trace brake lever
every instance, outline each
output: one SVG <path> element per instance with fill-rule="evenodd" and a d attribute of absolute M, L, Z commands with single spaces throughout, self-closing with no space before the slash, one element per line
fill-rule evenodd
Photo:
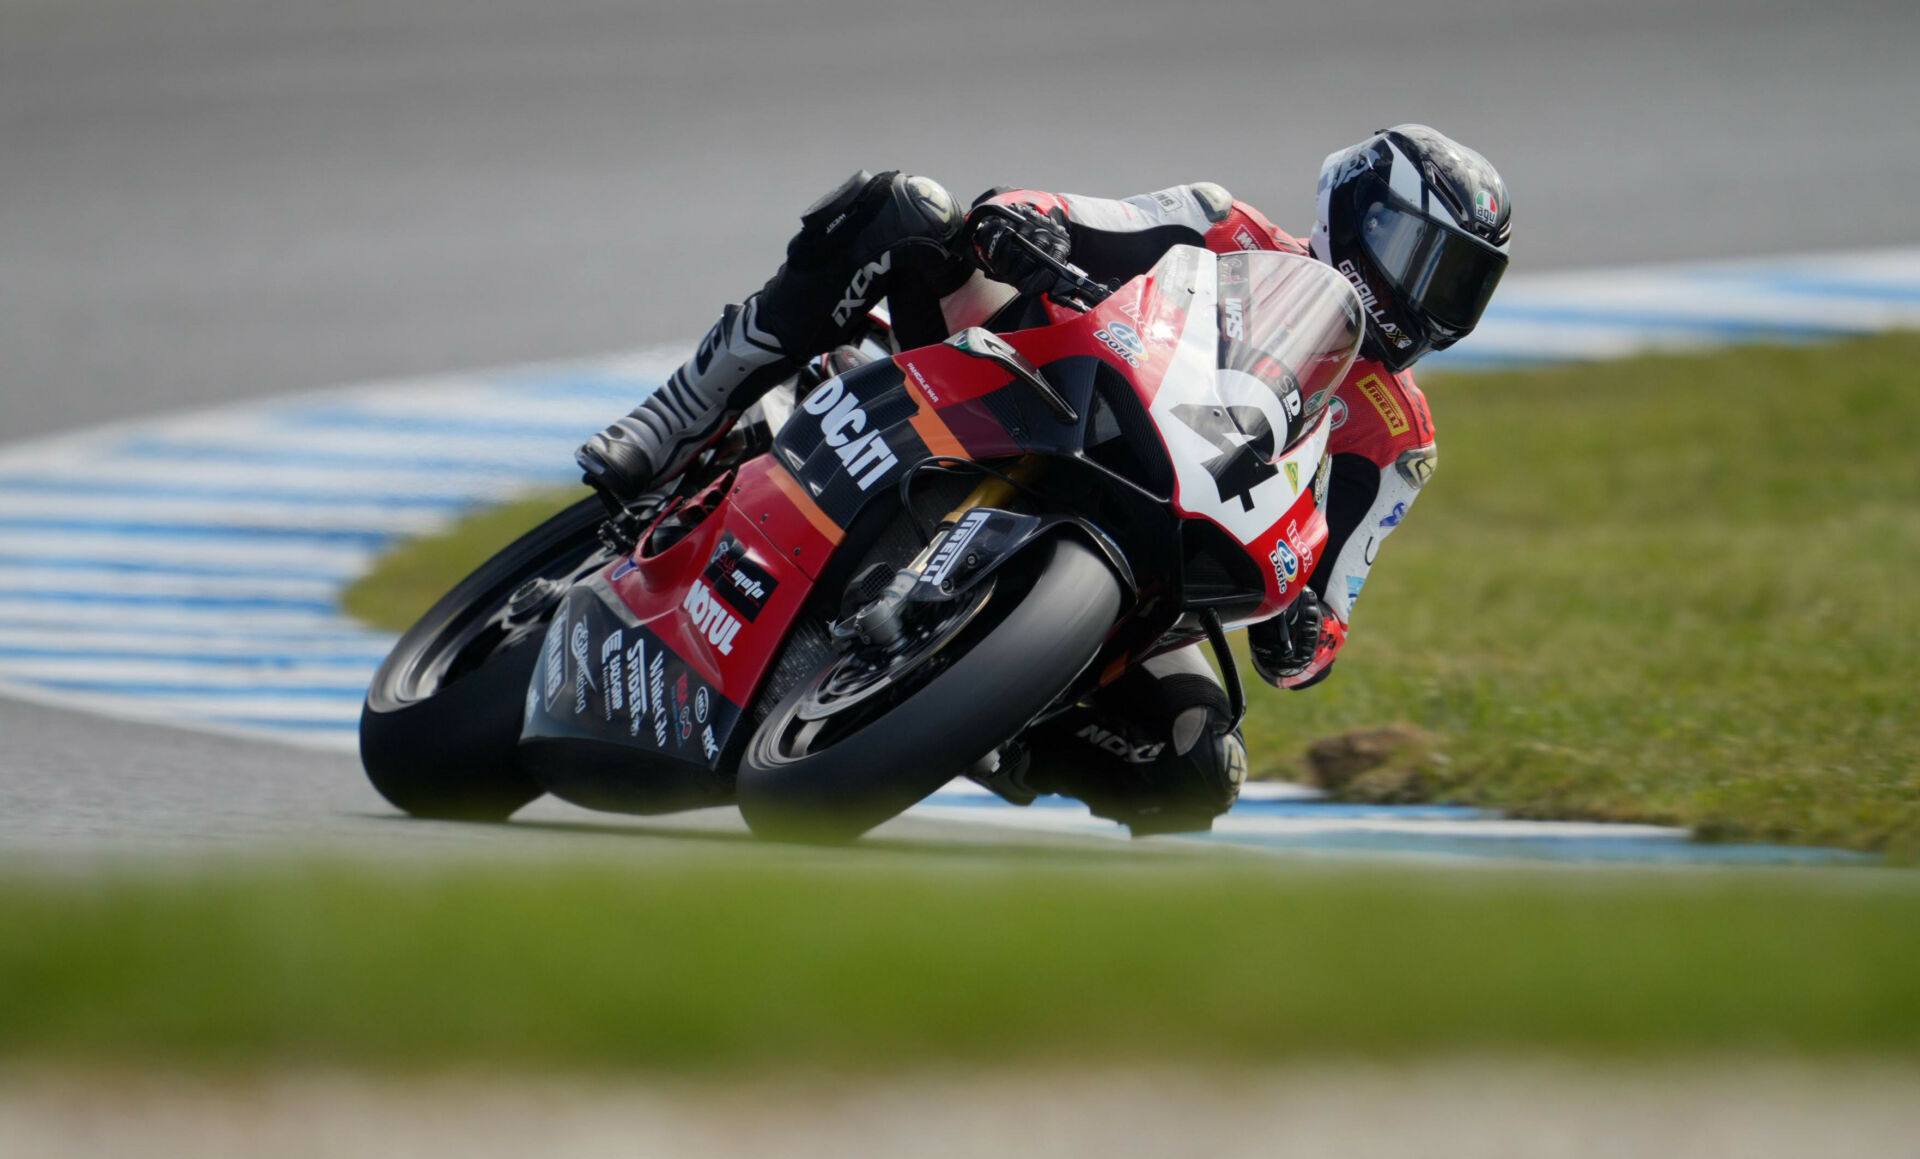
<path fill-rule="evenodd" d="M 1113 294 L 1114 288 L 1093 278 L 1084 270 L 1072 263 L 1057 258 L 1029 239 L 1016 228 L 1011 235 L 1013 239 L 1055 273 L 1061 283 L 1045 294 L 1046 298 L 1064 307 L 1084 314 Z M 984 204 L 974 208 L 968 220 L 968 231 L 964 239 L 967 250 L 971 254 L 973 236 L 982 220 L 988 217 L 999 217 L 1016 226 L 1024 225 L 1025 221 L 1020 215 L 1004 206 Z"/>

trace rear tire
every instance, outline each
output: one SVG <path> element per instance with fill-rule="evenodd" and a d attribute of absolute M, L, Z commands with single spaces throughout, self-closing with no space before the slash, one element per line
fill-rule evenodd
<path fill-rule="evenodd" d="M 1013 561 L 1008 567 L 1035 566 L 1039 570 L 1030 588 L 955 660 L 891 710 L 821 750 L 795 755 L 782 751 L 796 709 L 815 682 L 804 681 L 777 704 L 753 736 L 738 771 L 740 811 L 756 835 L 785 840 L 848 841 L 904 811 L 1018 733 L 1068 687 L 1098 652 L 1119 613 L 1123 592 L 1105 562 L 1087 546 L 1067 537 L 1030 548 L 1030 559 Z"/>
<path fill-rule="evenodd" d="M 517 752 L 526 692 L 540 653 L 546 617 L 504 633 L 493 626 L 509 595 L 529 578 L 568 579 L 605 555 L 596 533 L 606 514 L 598 499 L 588 498 L 567 508 L 496 554 L 434 605 L 396 644 L 373 679 L 361 716 L 360 755 L 369 780 L 387 801 L 415 817 L 500 822 L 545 791 L 518 765 Z"/>

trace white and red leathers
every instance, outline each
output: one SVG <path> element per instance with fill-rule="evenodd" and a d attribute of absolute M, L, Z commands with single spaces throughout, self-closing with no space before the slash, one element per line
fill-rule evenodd
<path fill-rule="evenodd" d="M 1393 373 L 1377 361 L 1357 358 L 1330 405 L 1332 473 L 1327 506 L 1329 541 L 1308 586 L 1330 610 L 1312 663 L 1305 671 L 1278 682 L 1284 687 L 1301 688 L 1322 678 L 1344 644 L 1354 607 L 1382 543 L 1408 513 L 1435 465 L 1435 433 L 1427 403 L 1410 372 Z M 1008 206 L 1028 206 L 1042 213 L 1058 210 L 1067 218 L 1072 239 L 1071 260 L 1096 277 L 1108 281 L 1142 274 L 1174 244 L 1202 245 L 1218 254 L 1242 250 L 1273 250 L 1308 255 L 1308 245 L 1276 228 L 1262 213 L 1213 184 L 1185 185 L 1119 200 L 1022 190 L 995 193 L 989 200 Z M 995 297 L 977 282 L 948 297 L 950 329 L 980 322 L 961 313 Z"/>

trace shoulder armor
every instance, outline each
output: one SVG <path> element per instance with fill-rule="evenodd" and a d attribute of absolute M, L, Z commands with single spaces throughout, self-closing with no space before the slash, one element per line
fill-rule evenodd
<path fill-rule="evenodd" d="M 1226 219 L 1233 208 L 1233 197 L 1226 189 L 1216 183 L 1200 182 L 1188 187 L 1201 205 L 1206 214 L 1208 221 L 1216 224 Z"/>

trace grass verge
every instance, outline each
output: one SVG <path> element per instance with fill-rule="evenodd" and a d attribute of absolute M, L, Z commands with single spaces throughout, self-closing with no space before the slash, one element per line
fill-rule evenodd
<path fill-rule="evenodd" d="M 1317 738 L 1409 723 L 1427 737 L 1398 776 L 1356 778 L 1348 792 L 1400 800 L 1438 799 L 1497 806 L 1517 815 L 1691 824 L 1705 837 L 1834 845 L 1920 858 L 1920 681 L 1920 602 L 1911 597 L 1920 562 L 1920 335 L 1891 335 L 1820 347 L 1766 347 L 1497 374 L 1436 377 L 1428 388 L 1442 440 L 1441 468 L 1413 514 L 1387 545 L 1356 611 L 1353 641 L 1330 681 L 1301 695 L 1257 692 L 1247 731 L 1257 774 L 1299 776 L 1301 756 Z M 374 622 L 401 627 L 494 548 L 557 504 L 552 497 L 466 522 L 446 538 L 404 548 L 352 592 L 348 606 Z"/>
<path fill-rule="evenodd" d="M 841 859 L 643 870 L 625 866 L 333 868 L 249 865 L 178 873 L 0 880 L 0 1057 L 94 1063 L 608 1066 L 671 1069 L 830 1067 L 860 1070 L 970 1062 L 1254 1062 L 1339 1054 L 1392 1058 L 1475 1050 L 1541 1050 L 1605 1056 L 1696 1051 L 1914 1056 L 1920 1049 L 1920 892 L 1904 876 L 1852 873 L 1454 873 L 1123 865 L 993 859 L 872 872 L 857 850 Z"/>

